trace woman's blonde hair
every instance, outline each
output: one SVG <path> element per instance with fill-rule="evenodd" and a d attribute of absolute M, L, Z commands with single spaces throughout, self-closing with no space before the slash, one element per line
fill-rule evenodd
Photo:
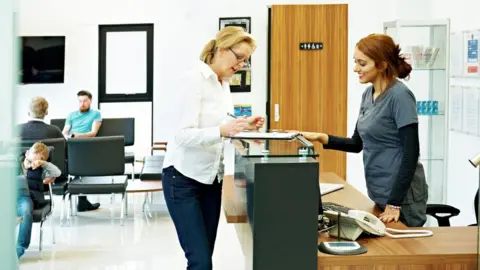
<path fill-rule="evenodd" d="M 34 97 L 31 102 L 30 105 L 30 110 L 31 116 L 35 118 L 42 119 L 47 115 L 48 108 L 49 106 L 48 102 L 45 98 L 41 97 Z"/>
<path fill-rule="evenodd" d="M 213 39 L 206 44 L 203 49 L 200 56 L 200 60 L 210 65 L 216 50 L 221 49 L 228 49 L 244 41 L 254 49 L 256 48 L 256 43 L 249 33 L 246 32 L 244 28 L 235 26 L 228 26 L 221 29 L 217 34 L 215 39 Z"/>

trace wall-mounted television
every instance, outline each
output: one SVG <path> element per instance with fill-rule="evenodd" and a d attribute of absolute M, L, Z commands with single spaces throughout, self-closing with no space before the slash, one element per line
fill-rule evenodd
<path fill-rule="evenodd" d="M 21 36 L 21 46 L 20 50 L 21 54 L 20 69 L 20 82 L 24 84 L 57 83 L 64 83 L 65 57 L 65 36 Z"/>

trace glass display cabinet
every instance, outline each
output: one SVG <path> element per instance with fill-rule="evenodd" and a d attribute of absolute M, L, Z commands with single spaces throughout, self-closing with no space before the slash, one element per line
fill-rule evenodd
<path fill-rule="evenodd" d="M 439 20 L 398 20 L 384 23 L 384 33 L 392 37 L 401 47 L 401 53 L 411 65 L 413 69 L 409 79 L 404 82 L 415 95 L 417 102 L 417 109 L 419 120 L 420 160 L 424 167 L 429 189 L 429 203 L 445 203 L 446 195 L 447 161 L 449 121 L 448 113 L 449 83 L 449 64 L 450 58 L 449 54 L 450 40 L 450 22 L 447 18 Z"/>
<path fill-rule="evenodd" d="M 248 222 L 244 224 L 243 237 L 247 238 L 243 246 L 246 269 L 275 269 L 279 270 L 288 269 L 317 269 L 318 215 L 320 198 L 319 181 L 319 164 L 316 159 L 318 156 L 311 143 L 299 135 L 291 138 L 283 138 L 231 139 L 235 148 L 234 191 L 238 204 L 245 208 Z M 272 147 L 277 150 L 271 151 Z"/>

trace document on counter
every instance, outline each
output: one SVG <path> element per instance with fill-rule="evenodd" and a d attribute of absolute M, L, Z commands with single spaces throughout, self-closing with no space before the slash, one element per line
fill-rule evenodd
<path fill-rule="evenodd" d="M 320 190 L 321 196 L 334 192 L 338 190 L 340 190 L 344 188 L 344 185 L 342 184 L 323 183 L 320 183 L 319 186 L 320 186 Z"/>
<path fill-rule="evenodd" d="M 240 139 L 261 140 L 289 140 L 293 139 L 299 135 L 299 133 L 285 132 L 286 133 L 278 132 L 242 132 L 240 133 L 230 137 L 232 139 Z"/>

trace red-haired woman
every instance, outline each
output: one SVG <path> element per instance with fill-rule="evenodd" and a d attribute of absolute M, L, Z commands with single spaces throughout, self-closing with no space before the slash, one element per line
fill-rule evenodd
<path fill-rule="evenodd" d="M 361 107 L 353 136 L 349 139 L 321 133 L 302 132 L 307 139 L 322 142 L 324 148 L 357 153 L 363 151 L 364 168 L 367 187 L 369 197 L 384 211 L 379 217 L 383 222 L 401 221 L 410 227 L 422 227 L 426 221 L 426 208 L 428 196 L 428 188 L 423 167 L 419 161 L 419 150 L 418 119 L 415 96 L 405 84 L 398 79 L 408 78 L 412 68 L 401 55 L 399 45 L 395 44 L 391 37 L 381 34 L 372 34 L 358 41 L 354 54 L 355 66 L 354 71 L 358 74 L 360 82 L 364 84 L 371 83 L 362 95 Z"/>

